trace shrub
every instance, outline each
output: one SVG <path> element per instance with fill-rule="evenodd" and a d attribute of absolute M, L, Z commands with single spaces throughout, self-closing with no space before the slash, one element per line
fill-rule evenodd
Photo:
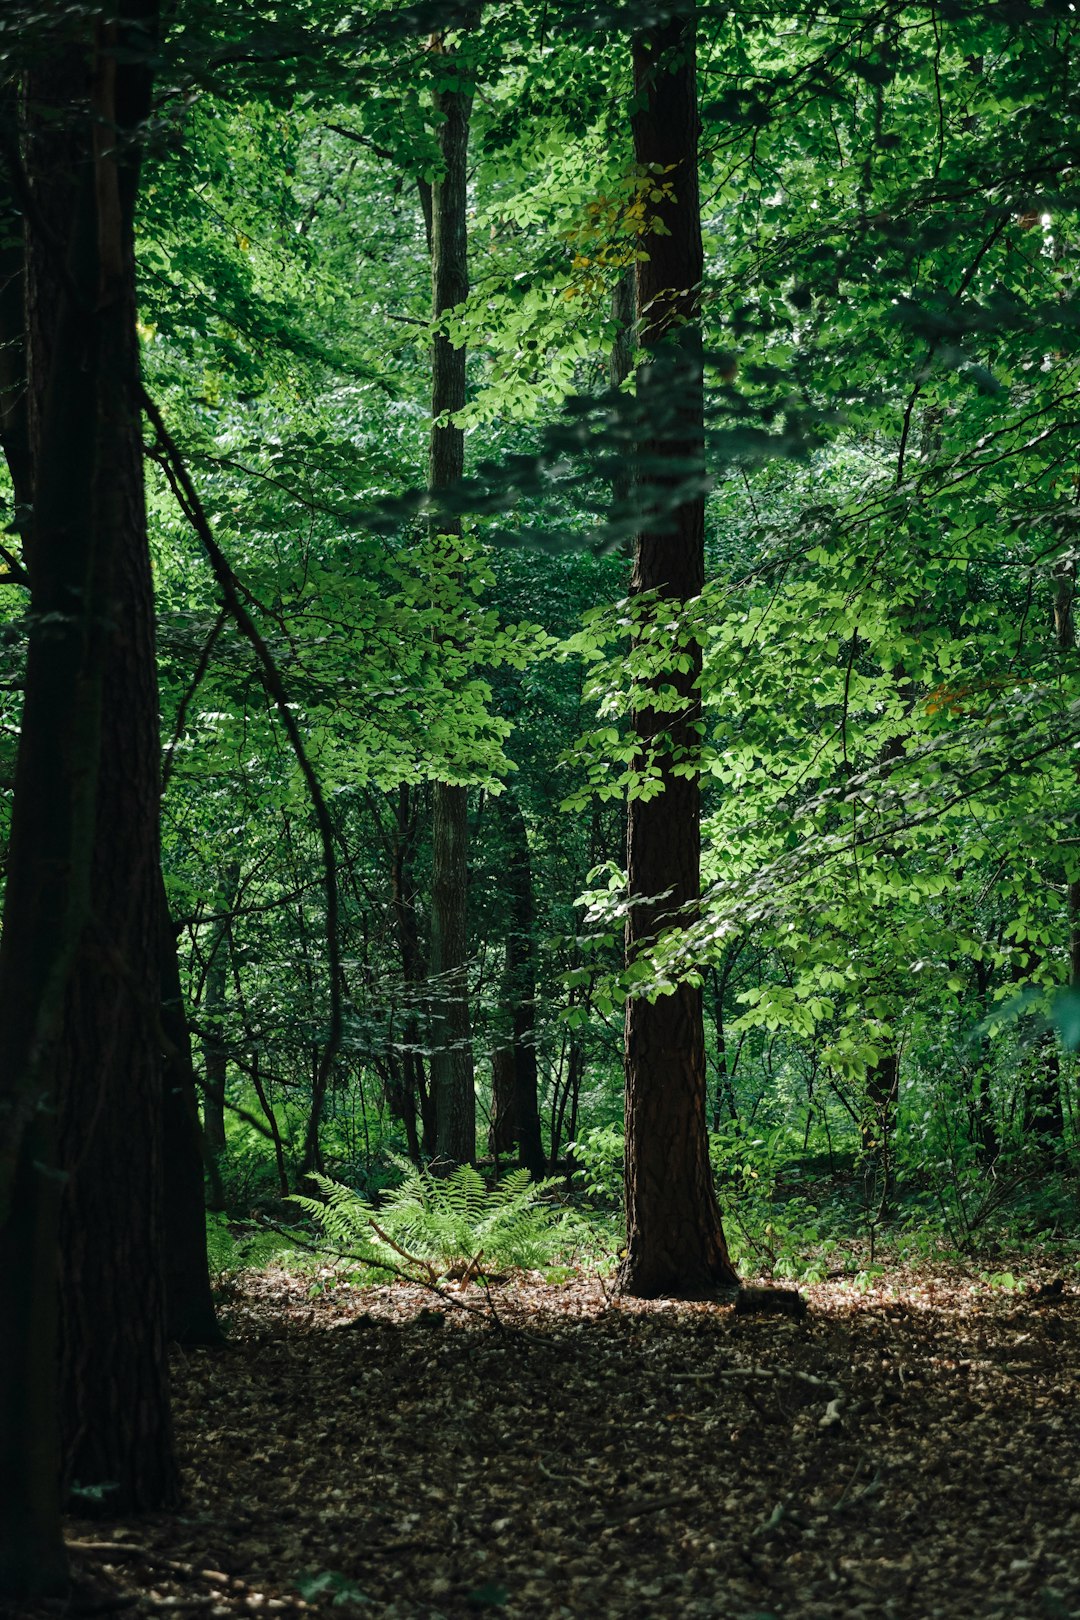
<path fill-rule="evenodd" d="M 535 1268 L 591 1253 L 596 1247 L 593 1231 L 582 1218 L 550 1201 L 554 1183 L 534 1183 L 526 1170 L 515 1170 L 490 1189 L 472 1166 L 461 1166 L 445 1177 L 437 1177 L 398 1158 L 402 1181 L 375 1207 L 352 1189 L 321 1175 L 312 1178 L 323 1194 L 323 1200 L 295 1195 L 293 1201 L 320 1225 L 328 1241 L 346 1257 L 393 1272 L 434 1277 L 511 1267 Z"/>

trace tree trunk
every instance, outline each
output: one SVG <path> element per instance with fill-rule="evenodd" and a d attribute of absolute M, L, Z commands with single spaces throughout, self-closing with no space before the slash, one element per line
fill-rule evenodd
<path fill-rule="evenodd" d="M 183 1345 L 217 1344 L 223 1342 L 212 1302 L 207 1253 L 204 1184 L 204 1140 L 198 1117 L 197 1092 L 188 1024 L 185 1012 L 176 948 L 176 933 L 171 922 L 163 883 L 161 887 L 161 996 L 165 1057 L 163 1114 L 164 1124 L 164 1187 L 167 1337 Z"/>
<path fill-rule="evenodd" d="M 507 1030 L 505 1039 L 492 1051 L 492 1106 L 489 1130 L 489 1151 L 497 1160 L 513 1153 L 517 1140 L 515 1129 L 515 1056 L 511 1033 Z"/>
<path fill-rule="evenodd" d="M 150 71 L 139 54 L 152 52 L 156 13 L 144 0 L 128 0 L 125 26 L 100 23 L 93 141 L 97 150 L 99 285 L 112 291 L 103 313 L 93 506 L 99 542 L 108 534 L 101 606 L 107 633 L 91 886 L 91 916 L 69 981 L 57 1065 L 60 1161 L 67 1174 L 61 1221 L 61 1401 L 66 1478 L 84 1485 L 108 1485 L 107 1509 L 115 1513 L 170 1505 L 179 1493 L 169 1405 L 163 1260 L 162 1061 L 159 1033 L 161 892 L 159 832 L 159 737 L 154 605 L 145 513 L 134 263 L 135 148 L 118 144 L 113 129 L 134 131 L 149 111 Z M 40 502 L 50 473 L 43 458 L 34 496 Z"/>
<path fill-rule="evenodd" d="M 228 1064 L 224 1028 L 227 1002 L 229 925 L 238 890 L 240 874 L 239 863 L 231 860 L 225 867 L 216 898 L 216 910 L 225 914 L 213 938 L 206 970 L 203 1026 L 206 1032 L 202 1042 L 204 1071 L 203 1096 L 203 1130 L 206 1149 L 214 1164 L 211 1208 L 223 1207 L 219 1162 L 227 1147 L 225 1124 L 225 1098 Z"/>
<path fill-rule="evenodd" d="M 608 376 L 611 389 L 619 389 L 632 372 L 635 342 L 634 325 L 636 313 L 636 276 L 633 268 L 627 268 L 622 273 L 612 293 L 611 317 L 615 330 L 609 358 Z M 632 498 L 634 486 L 634 471 L 631 458 L 621 458 L 612 480 L 613 509 L 616 513 L 625 508 Z"/>
<path fill-rule="evenodd" d="M 532 873 L 526 823 L 516 799 L 508 792 L 501 801 L 509 846 L 508 876 L 510 909 L 506 951 L 505 990 L 511 1022 L 513 1065 L 513 1128 L 521 1166 L 528 1169 L 534 1180 L 542 1179 L 546 1165 L 542 1141 L 538 1101 L 538 1070 L 536 1044 L 536 949 Z"/>
<path fill-rule="evenodd" d="M 465 789 L 435 784 L 431 948 L 433 996 L 431 1079 L 435 1107 L 437 1155 L 457 1164 L 475 1162 L 475 1101 L 467 977 L 467 810 Z"/>
<path fill-rule="evenodd" d="M 433 791 L 433 857 L 431 967 L 436 997 L 431 1065 L 438 1156 L 456 1163 L 475 1162 L 475 1101 L 467 977 L 467 901 L 468 855 L 467 790 L 462 786 L 436 782 Z M 467 157 L 472 96 L 462 85 L 437 89 L 432 100 L 439 122 L 440 171 L 431 192 L 432 320 L 464 302 L 468 292 L 467 245 Z M 433 341 L 432 419 L 428 487 L 436 493 L 459 481 L 464 470 L 464 435 L 462 427 L 440 419 L 463 409 L 466 397 L 466 353 L 439 330 Z M 435 534 L 444 538 L 448 566 L 453 567 L 461 527 L 457 520 L 434 518 Z M 434 48 L 442 55 L 441 41 Z"/>
<path fill-rule="evenodd" d="M 27 83 L 28 116 L 39 137 L 27 149 L 36 202 L 27 263 L 27 356 L 33 509 L 30 527 L 31 617 L 0 959 L 0 1076 L 4 1147 L 0 1168 L 0 1481 L 0 1594 L 24 1596 L 56 1588 L 65 1560 L 59 1533 L 59 1478 L 112 1486 L 109 1507 L 164 1506 L 175 1499 L 177 1481 L 169 1415 L 161 1244 L 161 1064 L 159 1026 L 157 705 L 152 602 L 143 500 L 133 253 L 137 149 L 114 134 L 136 129 L 148 111 L 155 8 L 130 0 L 113 23 L 60 19 L 48 62 Z"/>
<path fill-rule="evenodd" d="M 698 127 L 693 4 L 682 3 L 660 28 L 634 36 L 635 155 L 642 170 L 663 175 L 671 191 L 658 203 L 642 245 L 648 257 L 638 264 L 637 296 L 644 346 L 652 352 L 638 389 L 654 396 L 657 438 L 645 447 L 639 486 L 647 514 L 635 550 L 631 590 L 682 603 L 699 594 L 704 584 L 703 396 L 699 303 L 703 263 L 697 177 Z M 621 1291 L 642 1297 L 704 1295 L 739 1283 L 727 1251 L 708 1158 L 705 1064 L 701 990 L 686 982 L 653 1001 L 633 996 L 627 1002 L 625 1040 L 627 1253 L 618 1277 Z M 629 899 L 625 954 L 631 965 L 661 930 L 686 926 L 699 901 L 700 805 L 698 775 L 673 772 L 692 762 L 699 743 L 699 646 L 684 648 L 691 668 L 663 673 L 682 701 L 678 713 L 665 712 L 640 697 L 633 719 L 642 762 L 652 756 L 661 771 L 662 793 L 630 802 L 627 837 Z M 697 475 L 697 488 L 671 498 L 689 468 Z M 647 505 L 675 499 L 675 512 L 658 517 Z"/>
<path fill-rule="evenodd" d="M 415 825 L 410 789 L 407 784 L 400 784 L 397 793 L 396 820 L 392 856 L 392 897 L 398 943 L 401 958 L 405 1005 L 401 1047 L 402 1095 L 392 1105 L 392 1109 L 405 1124 L 410 1159 L 418 1166 L 422 1161 L 421 1143 L 417 1129 L 417 1105 L 425 1116 L 426 1088 L 424 1082 L 418 1015 L 418 986 L 423 977 L 417 920 L 417 895 L 412 862 Z"/>

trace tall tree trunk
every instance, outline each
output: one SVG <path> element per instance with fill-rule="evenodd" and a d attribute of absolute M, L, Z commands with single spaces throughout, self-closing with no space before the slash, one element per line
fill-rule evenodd
<path fill-rule="evenodd" d="M 64 1575 L 58 1516 L 60 1477 L 111 1487 L 115 1509 L 169 1504 L 177 1488 L 168 1399 L 161 1241 L 161 1055 L 159 1050 L 157 705 L 152 603 L 142 490 L 133 240 L 138 145 L 125 142 L 148 112 L 155 7 L 129 0 L 112 22 L 64 16 L 56 23 L 49 60 L 28 82 L 28 117 L 40 135 L 27 160 L 36 195 L 27 265 L 29 436 L 33 489 L 30 633 L 0 958 L 0 1101 L 3 1113 L 0 1225 L 0 1593 L 21 1596 L 53 1589 Z"/>
<path fill-rule="evenodd" d="M 467 977 L 467 906 L 468 850 L 467 791 L 463 786 L 435 782 L 433 792 L 433 857 L 431 961 L 435 1001 L 431 1079 L 436 1121 L 436 1145 L 439 1156 L 455 1163 L 474 1162 L 476 1155 L 475 1099 Z M 439 121 L 440 172 L 431 191 L 432 316 L 435 322 L 467 298 L 467 158 L 472 95 L 463 82 L 454 85 L 450 71 L 444 73 L 450 84 L 433 92 L 433 105 Z M 466 352 L 437 329 L 433 341 L 432 418 L 428 482 L 432 493 L 446 490 L 461 478 L 464 468 L 463 428 L 442 418 L 463 410 L 466 398 Z M 437 516 L 433 521 L 436 535 L 444 537 L 447 566 L 454 567 L 460 522 Z M 433 48 L 443 57 L 442 43 L 437 37 Z M 449 71 L 454 59 L 447 53 L 443 58 Z"/>
<path fill-rule="evenodd" d="M 67 1175 L 61 1226 L 61 1401 L 66 1477 L 83 1485 L 109 1485 L 109 1511 L 157 1508 L 174 1502 L 178 1489 L 169 1404 L 163 1256 L 163 1068 L 159 1029 L 161 893 L 159 829 L 159 738 L 154 606 L 145 512 L 135 295 L 134 228 L 138 148 L 133 138 L 148 112 L 156 10 L 147 0 L 126 0 L 121 24 L 99 20 L 93 119 L 99 248 L 98 301 L 107 288 L 101 324 L 101 367 L 93 504 L 99 543 L 108 535 L 101 607 L 107 635 L 89 921 L 69 980 L 57 1066 L 60 1161 Z M 34 484 L 40 502 L 49 477 L 44 461 Z"/>
<path fill-rule="evenodd" d="M 668 22 L 633 39 L 635 156 L 643 172 L 665 175 L 665 189 L 642 243 L 646 255 L 638 265 L 637 298 L 644 346 L 652 352 L 638 388 L 655 399 L 656 440 L 645 446 L 639 486 L 647 514 L 636 544 L 631 589 L 681 604 L 701 593 L 704 578 L 703 389 L 699 303 L 703 264 L 697 170 L 698 124 L 693 3 L 680 3 Z M 625 1039 L 627 1253 L 618 1277 L 621 1291 L 642 1297 L 703 1295 L 739 1283 L 728 1254 L 708 1158 L 705 1063 L 701 990 L 686 982 L 654 1001 L 632 996 L 627 1003 Z M 699 646 L 683 647 L 691 668 L 663 672 L 682 700 L 675 714 L 640 699 L 633 718 L 642 761 L 652 756 L 661 770 L 663 792 L 630 802 L 627 835 L 629 899 L 625 952 L 631 965 L 662 929 L 683 928 L 698 907 L 700 881 L 700 794 L 697 774 L 674 774 L 692 762 L 699 745 Z M 690 470 L 696 483 L 670 514 L 648 513 L 650 500 L 660 505 Z"/>

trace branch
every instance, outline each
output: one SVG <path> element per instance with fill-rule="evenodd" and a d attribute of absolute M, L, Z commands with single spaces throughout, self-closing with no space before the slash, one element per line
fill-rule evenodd
<path fill-rule="evenodd" d="M 265 689 L 273 700 L 308 790 L 322 846 L 327 908 L 326 925 L 330 996 L 330 1026 L 320 1062 L 315 1086 L 325 1086 L 342 1038 L 341 959 L 338 925 L 338 885 L 334 827 L 319 781 L 305 747 L 280 674 L 269 648 L 241 597 L 246 593 L 215 538 L 193 482 L 177 446 L 166 427 L 159 409 L 144 388 L 140 388 L 142 405 L 156 433 L 163 453 L 160 463 L 177 502 L 203 544 L 227 611 L 251 646 L 260 665 Z"/>
<path fill-rule="evenodd" d="M 163 761 L 160 791 L 163 797 L 172 772 L 175 751 L 185 726 L 188 709 L 206 673 L 216 642 L 227 620 L 228 610 L 223 606 L 217 617 L 201 653 L 192 679 L 184 693 L 178 708 L 173 734 Z"/>

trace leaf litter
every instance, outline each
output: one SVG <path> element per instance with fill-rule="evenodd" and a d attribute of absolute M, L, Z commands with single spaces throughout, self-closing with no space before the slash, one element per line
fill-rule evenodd
<path fill-rule="evenodd" d="M 187 1489 L 182 1511 L 137 1520 L 71 1520 L 72 1600 L 21 1613 L 244 1616 L 354 1616 L 425 1620 L 499 1613 L 527 1620 L 582 1616 L 735 1620 L 968 1620 L 1067 1620 L 1080 1615 L 1080 1294 L 1047 1273 L 1021 1293 L 998 1291 L 959 1271 L 898 1271 L 861 1294 L 841 1282 L 810 1286 L 808 1316 L 738 1315 L 726 1304 L 618 1300 L 596 1276 L 553 1285 L 530 1273 L 487 1287 L 348 1287 L 327 1272 L 323 1294 L 311 1298 L 309 1277 L 276 1268 L 236 1280 L 226 1349 L 174 1352 L 175 1423 Z"/>

